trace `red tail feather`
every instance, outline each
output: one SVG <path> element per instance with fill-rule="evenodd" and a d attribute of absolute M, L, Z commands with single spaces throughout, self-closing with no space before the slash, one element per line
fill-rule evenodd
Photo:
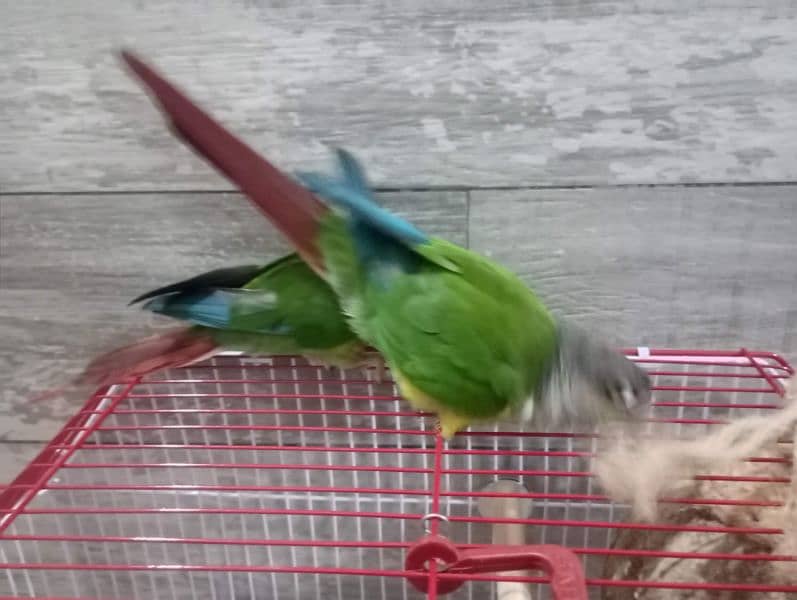
<path fill-rule="evenodd" d="M 132 377 L 137 377 L 166 368 L 181 366 L 198 360 L 216 352 L 219 348 L 211 338 L 186 328 L 180 328 L 161 334 L 145 338 L 101 355 L 92 360 L 81 373 L 67 386 L 43 392 L 30 399 L 34 403 L 58 396 L 68 389 L 83 386 L 90 386 L 94 388 L 120 382 Z"/>
<path fill-rule="evenodd" d="M 303 259 L 319 274 L 323 274 L 323 261 L 315 241 L 319 219 L 328 209 L 305 188 L 282 173 L 238 138 L 224 128 L 176 87 L 129 51 L 122 51 L 122 58 L 154 96 L 174 128 L 175 133 L 239 187 L 244 193 L 280 230 L 292 242 Z"/>
<path fill-rule="evenodd" d="M 145 338 L 126 346 L 111 351 L 93 359 L 75 381 L 76 385 L 88 385 L 99 386 L 117 382 L 126 378 L 140 376 L 162 369 L 184 365 L 193 362 L 214 352 L 218 348 L 211 338 L 186 328 L 181 328 L 157 335 Z"/>

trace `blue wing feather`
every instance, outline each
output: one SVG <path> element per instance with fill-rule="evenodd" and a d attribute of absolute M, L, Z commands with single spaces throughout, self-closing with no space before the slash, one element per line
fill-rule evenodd
<path fill-rule="evenodd" d="M 373 198 L 364 171 L 361 165 L 351 153 L 341 148 L 337 148 L 335 151 L 344 180 L 350 187 L 357 190 L 373 202 Z"/>
<path fill-rule="evenodd" d="M 220 291 L 207 291 L 205 292 L 157 296 L 144 304 L 142 309 L 211 328 L 224 328 L 229 325 L 231 312 L 231 300 L 228 295 Z"/>
<path fill-rule="evenodd" d="M 338 179 L 315 173 L 297 173 L 299 180 L 313 192 L 348 211 L 350 219 L 349 226 L 358 258 L 372 282 L 381 285 L 388 285 L 397 274 L 414 272 L 425 259 L 415 249 L 429 241 L 429 237 L 410 223 L 379 206 L 374 199 L 362 168 L 354 156 L 342 149 L 335 149 L 343 179 Z"/>
<path fill-rule="evenodd" d="M 150 300 L 142 306 L 146 310 L 202 326 L 217 329 L 232 329 L 231 319 L 233 314 L 238 318 L 250 315 L 263 315 L 257 321 L 257 325 L 250 325 L 243 328 L 248 331 L 273 335 L 289 335 L 293 330 L 271 312 L 277 310 L 277 297 L 273 292 L 243 289 L 210 289 L 192 292 L 161 295 Z M 235 330 L 241 327 L 240 320 L 235 320 Z"/>
<path fill-rule="evenodd" d="M 410 247 L 426 243 L 430 237 L 407 221 L 391 213 L 378 205 L 373 199 L 360 165 L 352 155 L 338 148 L 337 155 L 344 178 L 340 180 L 314 173 L 298 173 L 297 176 L 303 184 L 315 193 L 344 208 L 349 212 L 354 220 L 376 230 L 400 243 Z"/>

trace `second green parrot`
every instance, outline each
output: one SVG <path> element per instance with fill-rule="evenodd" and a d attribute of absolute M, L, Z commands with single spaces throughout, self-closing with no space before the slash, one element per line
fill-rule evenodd
<path fill-rule="evenodd" d="M 181 282 L 162 287 L 137 297 L 131 304 L 145 301 L 144 309 L 193 324 L 141 340 L 98 357 L 85 369 L 80 381 L 97 385 L 117 381 L 122 377 L 147 373 L 158 369 L 190 363 L 224 350 L 258 354 L 301 354 L 312 362 L 343 368 L 373 364 L 382 378 L 381 362 L 356 335 L 349 326 L 335 294 L 328 284 L 314 273 L 298 255 L 292 253 L 265 266 L 244 266 L 214 270 Z"/>

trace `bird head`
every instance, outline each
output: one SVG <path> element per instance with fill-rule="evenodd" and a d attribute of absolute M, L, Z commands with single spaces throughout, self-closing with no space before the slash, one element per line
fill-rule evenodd
<path fill-rule="evenodd" d="M 633 419 L 642 413 L 651 401 L 651 380 L 646 370 L 601 339 L 573 326 L 561 326 L 557 357 L 553 362 L 540 394 L 541 406 L 535 408 L 536 416 L 549 425 L 556 423 L 594 425 L 602 422 Z"/>

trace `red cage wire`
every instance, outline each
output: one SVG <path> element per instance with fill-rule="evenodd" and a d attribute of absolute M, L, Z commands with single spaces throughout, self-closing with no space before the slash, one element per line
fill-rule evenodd
<path fill-rule="evenodd" d="M 697 552 L 617 547 L 619 533 L 699 532 L 714 535 L 784 535 L 780 529 L 665 522 L 646 524 L 628 521 L 626 507 L 608 501 L 587 468 L 595 449 L 595 437 L 573 431 L 539 432 L 504 425 L 463 432 L 446 444 L 437 434 L 433 416 L 413 412 L 396 394 L 392 381 L 377 382 L 359 370 L 340 372 L 312 366 L 299 357 L 254 358 L 222 355 L 208 361 L 99 389 L 0 497 L 0 596 L 47 598 L 398 598 L 427 597 L 496 598 L 496 581 L 520 581 L 532 584 L 533 598 L 550 598 L 549 576 L 537 572 L 503 573 L 448 570 L 430 562 L 409 570 L 406 555 L 426 533 L 443 534 L 461 552 L 488 551 L 496 525 L 521 525 L 526 543 L 570 547 L 583 567 L 590 598 L 635 598 L 639 590 L 746 591 L 750 594 L 797 593 L 797 586 L 750 578 L 738 581 L 665 581 L 642 577 L 607 577 L 604 561 L 674 559 L 744 563 L 789 562 L 797 558 L 755 551 Z M 625 352 L 651 372 L 655 391 L 649 420 L 674 422 L 683 433 L 709 430 L 727 418 L 775 410 L 792 367 L 778 355 L 769 352 L 661 350 L 639 348 Z M 663 498 L 664 503 L 694 506 L 769 504 L 760 498 Z M 484 499 L 523 500 L 526 513 L 500 517 L 482 512 Z M 710 475 L 707 479 L 754 486 L 789 484 L 789 477 Z M 516 488 L 494 488 L 498 479 L 510 479 Z M 750 460 L 764 463 L 788 460 L 764 455 Z"/>

